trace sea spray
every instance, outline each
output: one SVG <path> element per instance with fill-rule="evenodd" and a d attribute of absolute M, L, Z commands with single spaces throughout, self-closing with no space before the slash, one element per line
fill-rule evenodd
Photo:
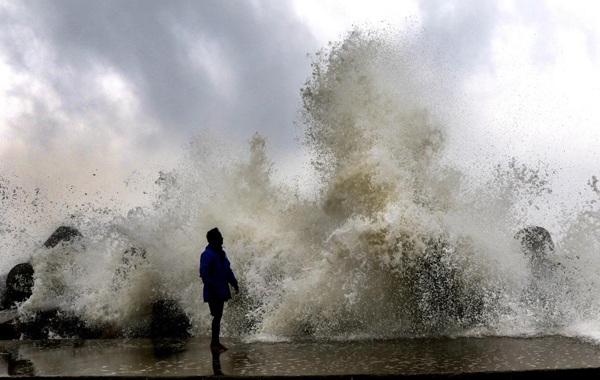
<path fill-rule="evenodd" d="M 266 340 L 291 339 L 340 339 L 475 335 L 520 335 L 570 333 L 579 326 L 598 326 L 598 266 L 597 206 L 591 204 L 576 220 L 566 221 L 555 251 L 546 253 L 558 265 L 551 276 L 537 279 L 514 234 L 528 222 L 528 208 L 550 192 L 550 174 L 545 169 L 525 167 L 513 159 L 486 173 L 469 173 L 445 158 L 449 134 L 438 106 L 448 107 L 446 73 L 437 72 L 417 39 L 384 31 L 357 30 L 315 55 L 312 75 L 303 87 L 300 114 L 303 146 L 309 151 L 316 187 L 309 198 L 298 193 L 294 182 L 273 180 L 273 164 L 267 156 L 267 138 L 256 134 L 249 139 L 249 151 L 204 132 L 188 143 L 185 156 L 174 170 L 157 174 L 151 206 L 134 207 L 124 215 L 117 213 L 109 218 L 97 208 L 77 212 L 72 221 L 85 237 L 78 243 L 34 250 L 31 254 L 36 283 L 31 298 L 19 306 L 24 316 L 51 307 L 79 316 L 89 325 L 115 329 L 125 336 L 148 335 L 152 303 L 166 299 L 175 300 L 190 318 L 193 335 L 207 335 L 210 327 L 208 307 L 202 302 L 198 263 L 208 229 L 218 226 L 225 238 L 224 246 L 240 283 L 241 293 L 228 303 L 223 322 L 223 335 Z M 143 250 L 144 255 L 131 255 L 132 249 Z"/>

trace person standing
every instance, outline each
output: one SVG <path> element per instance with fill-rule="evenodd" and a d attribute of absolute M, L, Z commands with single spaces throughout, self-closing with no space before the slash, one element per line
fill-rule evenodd
<path fill-rule="evenodd" d="M 223 238 L 218 228 L 212 228 L 206 235 L 209 244 L 201 255 L 199 272 L 203 282 L 203 300 L 209 304 L 210 312 L 213 317 L 212 326 L 212 338 L 210 346 L 211 350 L 221 352 L 228 349 L 221 344 L 219 339 L 220 331 L 220 324 L 223 312 L 225 302 L 231 299 L 231 293 L 229 287 L 230 283 L 238 294 L 239 286 L 233 272 L 230 267 L 230 263 L 225 252 L 222 248 L 223 242 Z"/>

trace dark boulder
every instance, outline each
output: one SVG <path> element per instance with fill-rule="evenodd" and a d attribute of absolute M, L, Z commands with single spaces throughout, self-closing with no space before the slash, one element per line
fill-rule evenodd
<path fill-rule="evenodd" d="M 31 296 L 34 283 L 33 277 L 34 273 L 33 266 L 29 263 L 21 263 L 12 268 L 6 277 L 5 288 L 0 289 L 0 304 L 3 309 L 13 307 L 16 303 L 25 301 Z M 62 242 L 68 242 L 72 241 L 76 238 L 81 238 L 82 236 L 80 232 L 74 228 L 66 226 L 61 226 L 47 239 L 43 246 L 47 248 L 53 248 Z"/>
<path fill-rule="evenodd" d="M 0 309 L 4 308 L 4 306 L 6 295 L 6 289 L 7 291 L 6 285 L 6 281 L 8 274 L 2 274 L 4 275 L 0 275 Z"/>
<path fill-rule="evenodd" d="M 66 337 L 99 337 L 100 333 L 95 329 L 90 329 L 78 318 L 74 315 L 57 310 L 38 311 L 34 317 L 23 321 L 16 315 L 12 318 L 8 318 L 4 315 L 13 311 L 6 310 L 0 313 L 0 339 L 18 339 L 22 337 L 26 339 L 47 339 L 51 334 Z M 34 269 L 30 263 L 21 263 L 12 268 L 6 277 L 5 288 L 0 290 L 2 308 L 7 309 L 13 308 L 17 303 L 26 301 L 32 294 L 34 283 Z M 46 248 L 54 248 L 60 243 L 69 242 L 82 237 L 81 233 L 73 227 L 61 226 L 49 237 L 43 245 Z"/>
<path fill-rule="evenodd" d="M 16 303 L 25 301 L 31 296 L 34 283 L 33 274 L 34 276 L 34 271 L 33 266 L 29 263 L 21 263 L 12 268 L 8 274 L 6 280 L 6 288 L 3 300 L 3 308 L 10 308 Z"/>
<path fill-rule="evenodd" d="M 521 252 L 528 258 L 530 267 L 531 273 L 535 279 L 547 281 L 553 278 L 564 267 L 551 256 L 549 254 L 553 252 L 555 247 L 550 234 L 546 229 L 538 226 L 532 226 L 521 229 L 515 236 L 515 239 L 519 240 L 521 247 Z M 540 294 L 536 294 L 534 298 L 540 298 Z"/>
<path fill-rule="evenodd" d="M 53 248 L 62 242 L 69 242 L 77 238 L 81 238 L 82 236 L 80 232 L 76 229 L 71 227 L 65 226 L 60 226 L 46 241 L 44 244 L 44 247 L 49 248 Z"/>
<path fill-rule="evenodd" d="M 24 321 L 17 319 L 15 325 L 18 332 L 24 339 L 39 340 L 43 340 L 51 338 L 72 338 L 93 339 L 102 337 L 102 332 L 97 328 L 87 326 L 84 321 L 73 313 L 55 309 L 39 311 L 32 317 L 28 318 Z"/>
<path fill-rule="evenodd" d="M 14 310 L 8 310 L 0 311 L 0 340 L 8 340 L 19 339 L 20 335 L 17 329 L 18 319 L 18 313 Z"/>
<path fill-rule="evenodd" d="M 538 226 L 530 226 L 522 229 L 513 236 L 520 242 L 522 251 L 532 259 L 538 259 L 544 257 L 549 252 L 554 252 L 555 247 L 550 234 L 546 229 Z"/>
<path fill-rule="evenodd" d="M 168 299 L 166 300 L 160 300 L 155 302 L 152 307 L 151 334 L 151 338 L 178 338 L 189 337 L 190 322 L 188 317 L 177 302 L 173 300 Z"/>

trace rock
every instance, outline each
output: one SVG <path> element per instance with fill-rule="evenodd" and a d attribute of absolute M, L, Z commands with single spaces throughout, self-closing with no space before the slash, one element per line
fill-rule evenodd
<path fill-rule="evenodd" d="M 88 329 L 88 336 L 84 336 L 83 338 L 88 339 L 104 339 L 110 339 L 123 338 L 125 334 L 121 328 L 109 323 L 104 323 L 91 329 Z"/>
<path fill-rule="evenodd" d="M 3 324 L 7 322 L 13 321 L 18 317 L 18 313 L 16 309 L 11 309 L 13 310 L 6 310 L 0 311 L 0 324 Z"/>
<path fill-rule="evenodd" d="M 93 339 L 102 337 L 102 332 L 98 328 L 88 327 L 82 319 L 72 313 L 55 309 L 39 311 L 35 316 L 29 318 L 25 321 L 21 321 L 17 320 L 16 328 L 19 333 L 24 339 L 39 340 L 59 338 L 70 338 Z"/>
<path fill-rule="evenodd" d="M 34 282 L 33 276 L 34 270 L 30 263 L 21 263 L 12 268 L 6 278 L 6 288 L 2 307 L 7 308 L 13 307 L 15 303 L 27 300 L 31 295 Z"/>
<path fill-rule="evenodd" d="M 190 327 L 190 322 L 187 316 L 176 301 L 168 299 L 155 302 L 152 307 L 151 336 L 153 338 L 165 338 L 170 337 L 175 338 L 190 337 L 188 330 Z"/>
<path fill-rule="evenodd" d="M 554 252 L 555 247 L 550 234 L 546 229 L 538 226 L 530 226 L 522 229 L 513 237 L 520 241 L 521 247 L 524 253 L 530 256 L 530 259 L 545 257 L 548 252 Z"/>
<path fill-rule="evenodd" d="M 62 242 L 67 242 L 71 241 L 75 238 L 81 238 L 82 236 L 80 232 L 76 229 L 71 227 L 65 226 L 60 226 L 47 240 L 44 244 L 44 247 L 49 248 L 53 248 Z"/>
<path fill-rule="evenodd" d="M 0 275 L 0 309 L 3 309 L 4 307 L 6 295 L 6 281 L 8 274 L 2 274 L 4 275 Z"/>
<path fill-rule="evenodd" d="M 0 312 L 0 339 L 18 339 L 22 337 L 26 339 L 46 339 L 51 335 L 65 337 L 87 337 L 92 338 L 100 336 L 100 332 L 89 328 L 76 316 L 56 310 L 46 310 L 38 312 L 35 316 L 22 321 L 17 315 L 12 315 L 10 310 Z M 12 268 L 6 277 L 6 289 L 0 289 L 2 307 L 6 309 L 13 308 L 17 303 L 26 301 L 32 294 L 34 283 L 34 269 L 30 263 L 21 263 Z M 53 248 L 63 242 L 69 242 L 82 237 L 79 231 L 74 228 L 66 226 L 61 226 L 50 236 L 44 244 L 45 248 Z"/>
<path fill-rule="evenodd" d="M 20 335 L 17 330 L 18 314 L 15 310 L 11 310 L 0 311 L 0 340 L 8 340 L 19 339 Z"/>
<path fill-rule="evenodd" d="M 556 272 L 564 268 L 560 263 L 555 261 L 555 257 L 550 253 L 554 252 L 555 247 L 550 234 L 546 229 L 538 226 L 532 226 L 521 229 L 515 236 L 515 239 L 519 240 L 523 254 L 529 259 L 529 265 L 531 273 L 536 280 L 551 281 L 558 272 Z M 540 294 L 536 294 L 534 298 L 541 298 Z"/>
<path fill-rule="evenodd" d="M 31 263 L 21 263 L 12 268 L 6 277 L 5 288 L 0 288 L 0 304 L 3 309 L 12 307 L 18 302 L 22 302 L 26 300 L 31 296 L 34 283 L 33 277 L 34 271 Z M 82 236 L 80 232 L 74 228 L 66 226 L 61 226 L 45 241 L 44 247 L 49 248 L 53 248 L 62 242 L 69 242 L 76 238 L 81 238 Z"/>

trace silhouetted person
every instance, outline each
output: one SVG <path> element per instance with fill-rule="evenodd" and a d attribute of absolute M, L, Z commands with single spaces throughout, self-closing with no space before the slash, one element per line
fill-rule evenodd
<path fill-rule="evenodd" d="M 223 238 L 219 230 L 215 228 L 207 232 L 206 236 L 209 244 L 201 255 L 200 264 L 200 276 L 204 284 L 203 295 L 204 302 L 208 302 L 211 314 L 213 316 L 212 327 L 212 331 L 211 350 L 221 352 L 228 349 L 219 342 L 220 328 L 220 324 L 223 312 L 224 304 L 227 300 L 231 299 L 231 293 L 229 287 L 229 283 L 233 286 L 237 293 L 239 290 L 238 284 L 226 255 L 222 248 Z"/>

